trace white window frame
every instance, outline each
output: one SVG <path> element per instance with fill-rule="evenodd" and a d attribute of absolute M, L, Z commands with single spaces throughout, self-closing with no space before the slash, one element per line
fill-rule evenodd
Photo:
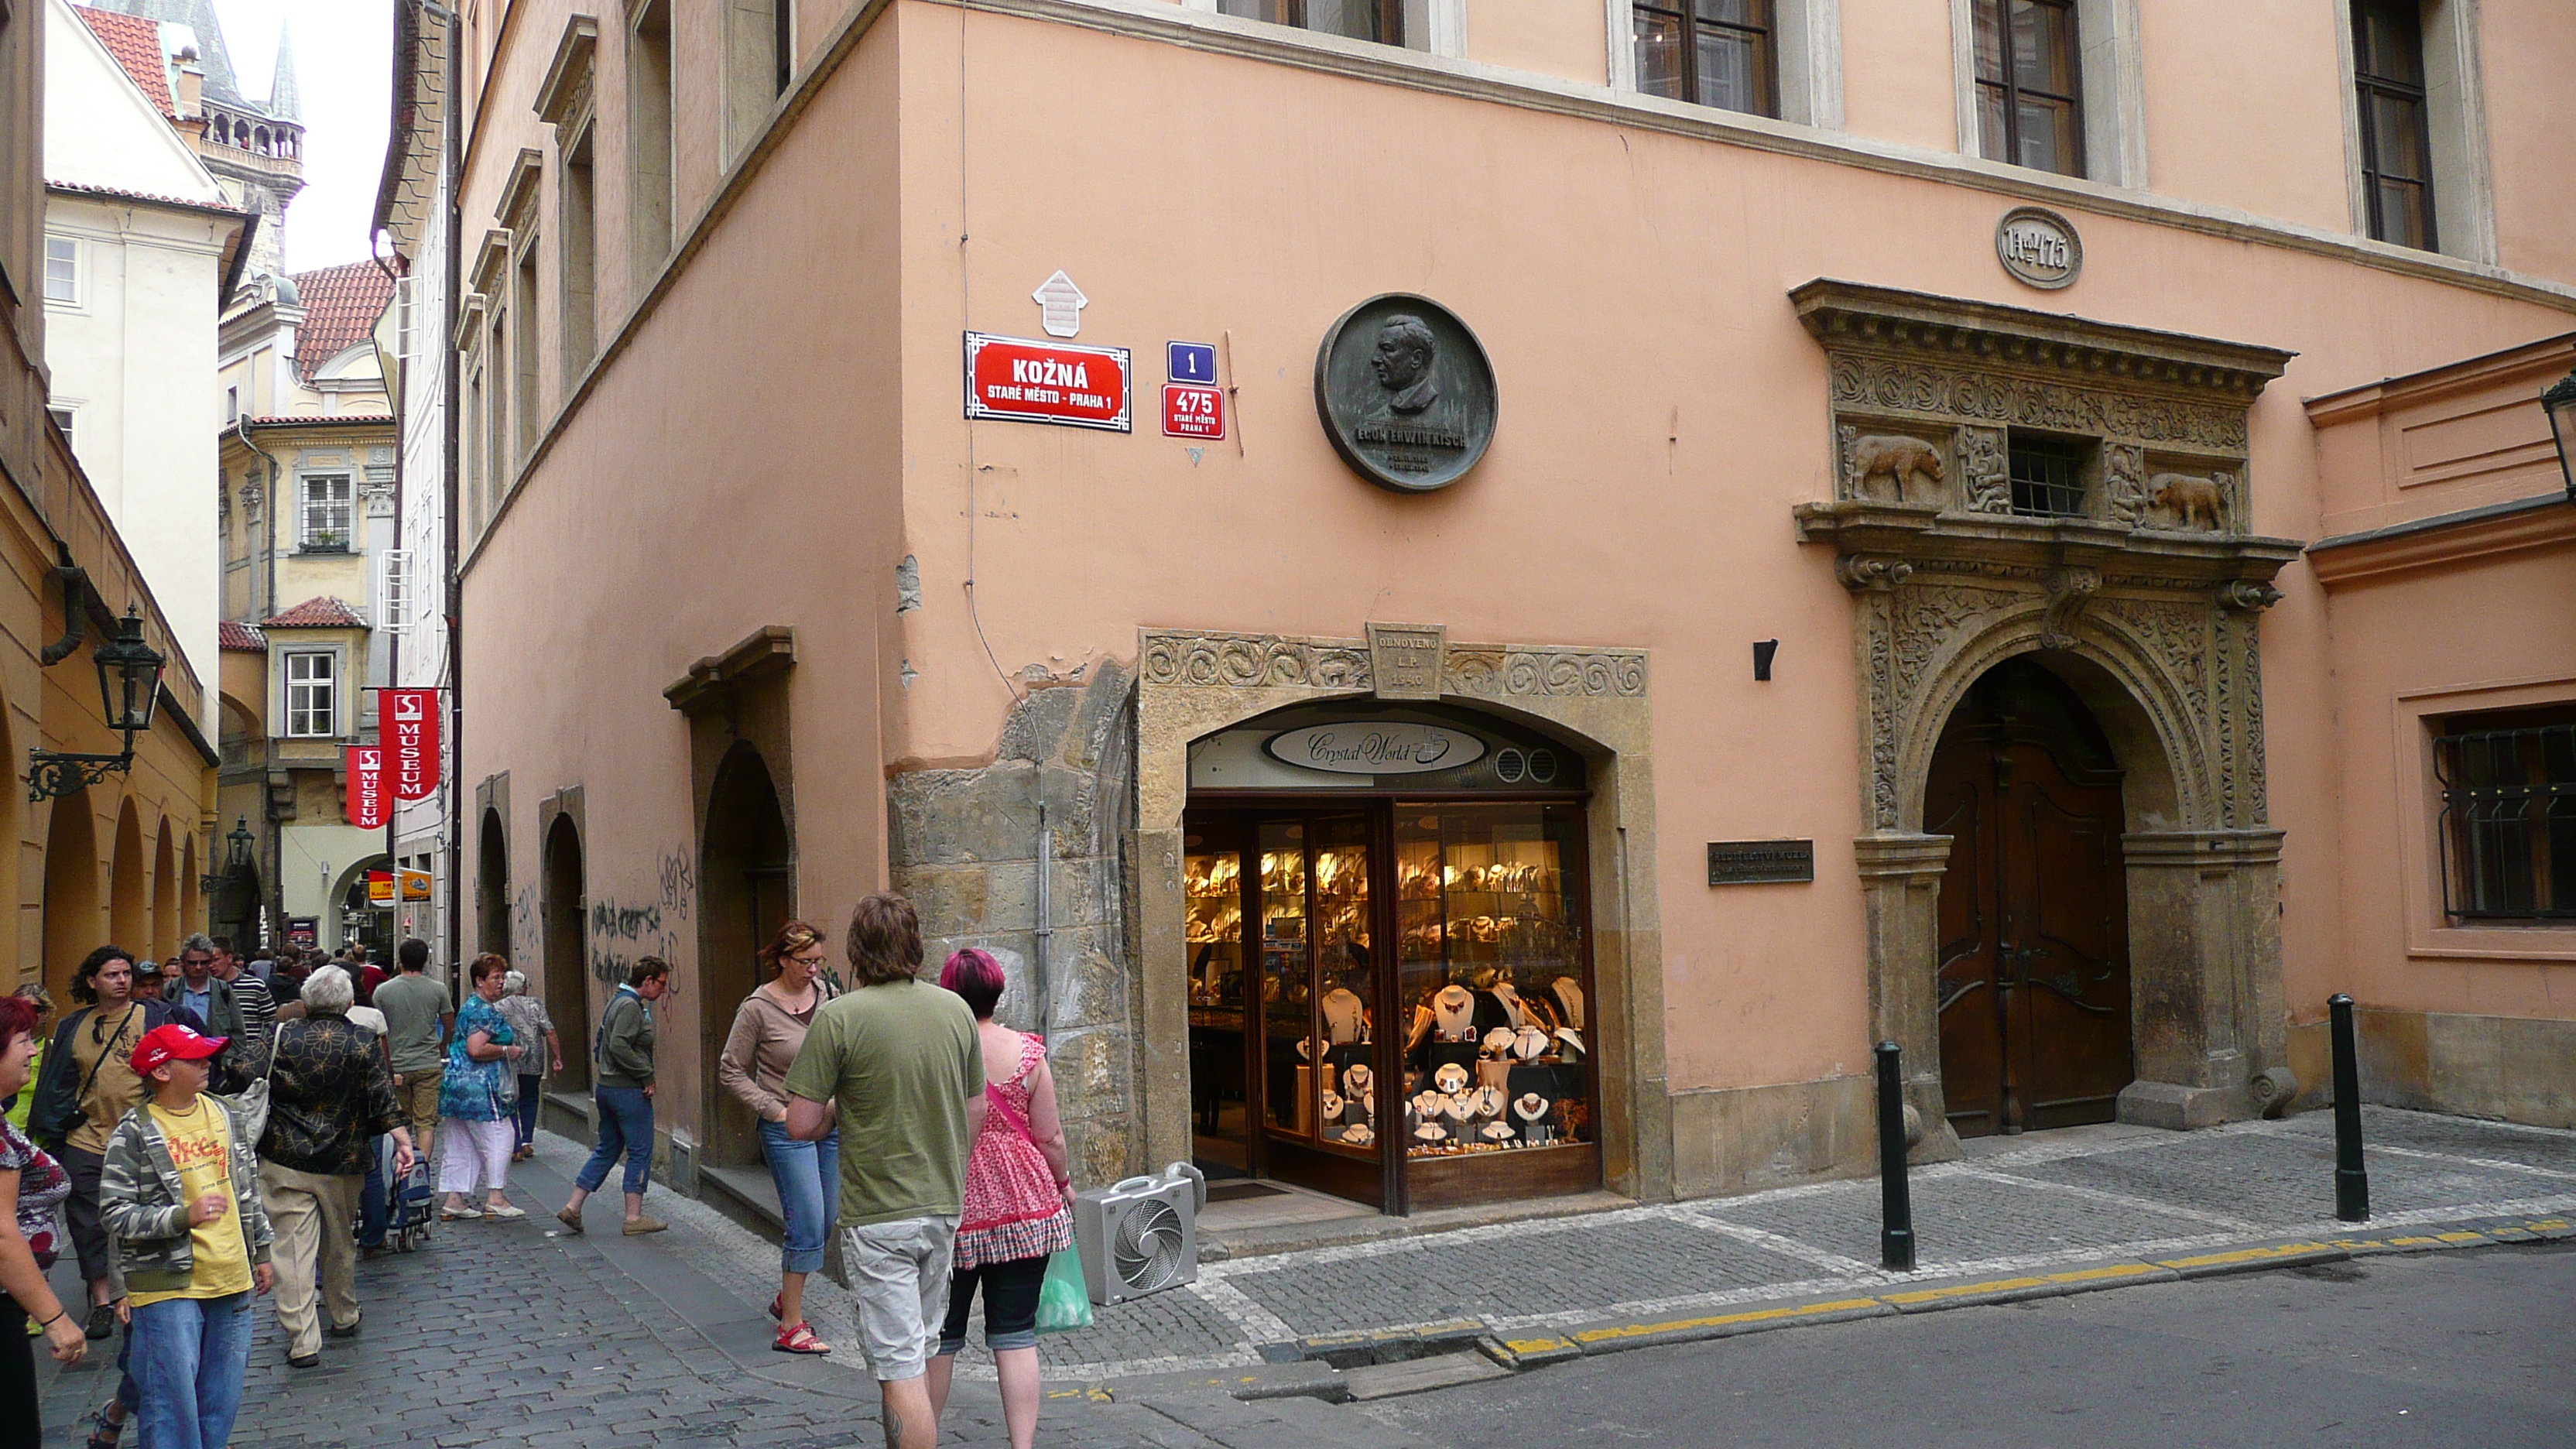
<path fill-rule="evenodd" d="M 84 280 L 80 244 L 77 238 L 47 232 L 43 239 L 42 281 L 43 301 L 51 306 L 76 308 L 82 305 Z M 66 270 L 63 295 L 56 295 L 56 265 L 59 260 Z"/>
<path fill-rule="evenodd" d="M 394 322 L 394 355 L 397 360 L 408 361 L 418 356 L 417 297 L 419 277 L 405 276 L 397 279 L 393 298 Z"/>
<path fill-rule="evenodd" d="M 338 736 L 337 694 L 340 674 L 338 652 L 327 649 L 282 651 L 282 669 L 285 736 L 291 738 L 333 738 Z M 321 661 L 318 678 L 311 669 L 312 661 Z M 303 678 L 298 678 L 299 667 L 305 671 Z M 319 721 L 312 718 L 318 708 Z"/>
<path fill-rule="evenodd" d="M 78 408 L 59 402 L 48 402 L 46 411 L 49 417 L 63 435 L 67 445 L 74 445 L 76 441 L 75 427 Z"/>
<path fill-rule="evenodd" d="M 379 554 L 377 618 L 388 632 L 397 635 L 409 634 L 411 628 L 409 575 L 411 552 L 407 549 L 386 549 Z"/>
<path fill-rule="evenodd" d="M 2149 187 L 2139 0 L 2074 0 L 2085 168 L 2082 180 L 2120 189 L 2144 190 Z M 1953 71 L 1958 151 L 1965 156 L 1982 156 L 1977 89 L 1973 0 L 1950 0 L 1953 44 Z M 1985 158 L 2010 166 L 2011 158 Z"/>
<path fill-rule="evenodd" d="M 1404 0 L 1404 20 L 1408 44 L 1402 48 L 1443 58 L 1460 59 L 1466 55 L 1466 0 Z M 1182 0 L 1184 7 L 1212 14 L 1222 14 L 1219 0 Z M 1410 43 L 1418 35 L 1421 43 Z"/>
<path fill-rule="evenodd" d="M 1838 132 L 1845 127 L 1840 0 L 1774 0 L 1772 20 L 1780 121 Z M 1605 0 L 1605 24 L 1608 29 L 1609 86 L 1622 93 L 1638 94 L 1637 83 L 1633 0 Z M 1729 115 L 1746 114 L 1693 107 L 1704 114 Z"/>
<path fill-rule="evenodd" d="M 336 507 L 341 510 L 342 521 L 338 531 L 342 540 L 340 547 L 350 552 L 358 552 L 356 485 L 353 473 L 344 471 L 299 474 L 297 481 L 297 541 L 299 549 L 311 548 L 318 534 L 334 530 L 315 527 L 314 485 L 337 483 L 345 495 L 335 503 L 326 499 L 320 506 L 326 508 Z"/>
<path fill-rule="evenodd" d="M 2426 74 L 2425 97 L 2437 247 L 2434 253 L 2488 266 L 2497 263 L 2497 241 L 2480 35 L 2480 0 L 2421 0 L 2422 48 Z M 2355 237 L 2369 238 L 2350 0 L 2333 0 L 2339 53 L 2350 225 Z"/>

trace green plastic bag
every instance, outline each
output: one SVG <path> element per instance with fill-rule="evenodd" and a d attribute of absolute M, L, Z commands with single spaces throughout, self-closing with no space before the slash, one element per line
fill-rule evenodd
<path fill-rule="evenodd" d="M 1069 1243 L 1065 1249 L 1052 1255 L 1043 1282 L 1035 1331 L 1042 1334 L 1065 1332 L 1092 1327 L 1094 1318 L 1078 1247 Z"/>

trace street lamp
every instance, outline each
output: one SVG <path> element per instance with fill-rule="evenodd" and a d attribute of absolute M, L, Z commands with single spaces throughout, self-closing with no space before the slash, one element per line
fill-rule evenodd
<path fill-rule="evenodd" d="M 2576 369 L 2544 391 L 2540 400 L 2545 411 L 2562 470 L 2562 478 L 2571 502 L 2576 502 Z"/>
<path fill-rule="evenodd" d="M 246 817 L 237 817 L 237 828 L 225 837 L 228 847 L 223 870 L 201 875 L 201 889 L 211 893 L 222 889 L 250 865 L 255 838 L 247 829 Z"/>
<path fill-rule="evenodd" d="M 113 754 L 31 751 L 28 778 L 31 803 L 70 795 L 132 766 L 135 735 L 151 729 L 165 658 L 144 642 L 140 614 L 130 605 L 116 637 L 93 651 L 101 689 L 102 711 L 108 728 L 123 734 L 123 751 Z"/>

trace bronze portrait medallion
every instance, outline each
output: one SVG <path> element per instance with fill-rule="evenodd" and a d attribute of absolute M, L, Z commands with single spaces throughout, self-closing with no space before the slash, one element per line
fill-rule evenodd
<path fill-rule="evenodd" d="M 1366 300 L 1343 315 L 1325 334 L 1316 364 L 1316 398 L 1324 428 L 1343 459 L 1366 480 L 1398 493 L 1430 492 L 1449 485 L 1474 467 L 1491 441 L 1498 409 L 1492 368 L 1477 338 L 1449 310 L 1419 295 L 1387 294 Z"/>

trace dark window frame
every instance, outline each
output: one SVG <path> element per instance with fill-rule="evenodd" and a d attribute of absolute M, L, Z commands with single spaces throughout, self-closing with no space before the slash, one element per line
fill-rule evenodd
<path fill-rule="evenodd" d="M 2432 741 L 2434 773 L 2441 800 L 2437 825 L 2444 914 L 2455 921 L 2576 921 L 2576 710 L 2563 709 L 2444 719 Z M 2557 722 L 2535 723 L 2535 718 L 2554 716 Z"/>
<path fill-rule="evenodd" d="M 2089 518 L 2090 482 L 2094 444 L 2088 440 L 2013 431 L 2007 437 L 2007 469 L 2010 493 L 2010 511 L 2014 516 L 2047 519 Z"/>
<path fill-rule="evenodd" d="M 1631 47 L 1641 61 L 1644 38 L 1640 21 L 1650 16 L 1676 23 L 1679 28 L 1679 94 L 1664 97 L 1735 113 L 1758 115 L 1776 119 L 1781 118 L 1779 0 L 1750 0 L 1761 11 L 1759 24 L 1700 18 L 1696 0 L 1634 0 L 1631 6 Z M 1733 35 L 1758 37 L 1763 58 L 1756 74 L 1761 90 L 1757 106 L 1730 108 L 1702 98 L 1698 39 L 1703 28 Z M 1641 68 L 1638 88 L 1641 93 L 1663 95 L 1644 87 Z"/>
<path fill-rule="evenodd" d="M 1319 29 L 1310 23 L 1309 0 L 1223 0 L 1218 9 L 1228 15 L 1309 30 Z M 1346 37 L 1401 47 L 1406 45 L 1403 0 L 1356 0 L 1370 10 L 1372 34 L 1364 37 Z M 1319 33 L 1341 34 L 1337 31 L 1320 29 Z"/>
<path fill-rule="evenodd" d="M 2020 101 L 2023 94 L 2064 103 L 2072 116 L 2069 168 L 2048 173 L 2082 178 L 2087 176 L 2087 130 L 2082 80 L 2082 41 L 2076 0 L 1973 0 L 1970 40 L 1980 136 L 1985 94 L 1998 91 L 2003 99 L 2004 155 L 1984 158 L 2022 166 Z M 2069 90 L 2064 94 L 2025 88 L 2020 83 L 2011 19 L 2016 5 L 2060 11 Z M 1991 13 L 2001 50 L 2000 76 L 1990 78 L 1983 70 L 1983 58 L 1975 46 L 1976 17 Z"/>
<path fill-rule="evenodd" d="M 2351 12 L 2354 76 L 2366 223 L 2371 238 L 2413 248 L 2417 244 L 2392 235 L 2391 221 L 2383 209 L 2383 186 L 2390 183 L 2417 188 L 2420 196 L 2421 250 L 2438 251 L 2439 241 L 2429 122 L 2428 74 L 2424 52 L 2421 0 L 2353 0 Z M 2378 114 L 2382 103 L 2399 102 L 2413 105 L 2415 141 L 2424 163 L 2422 177 L 2395 176 L 2385 171 L 2379 147 Z M 2413 22 L 2404 31 L 2412 40 L 2415 81 L 2380 73 L 2372 42 L 2372 18 L 2402 14 Z"/>

